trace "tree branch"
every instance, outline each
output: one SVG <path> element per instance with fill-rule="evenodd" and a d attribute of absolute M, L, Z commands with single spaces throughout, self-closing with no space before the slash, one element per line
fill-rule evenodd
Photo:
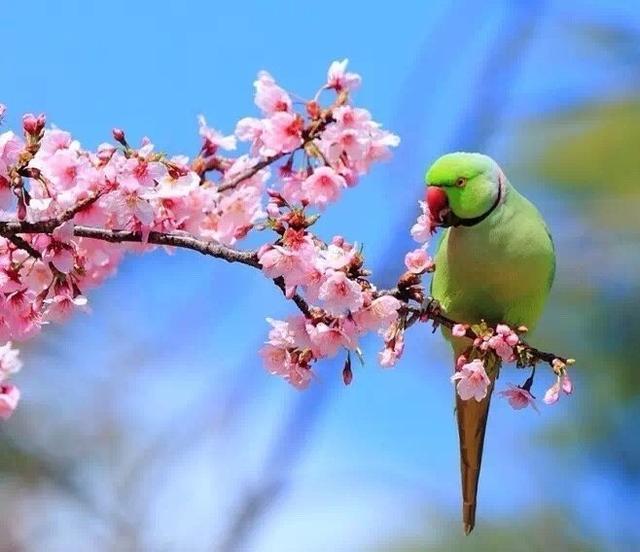
<path fill-rule="evenodd" d="M 262 268 L 255 250 L 239 251 L 216 242 L 205 241 L 186 234 L 167 233 L 152 231 L 147 235 L 140 231 L 112 230 L 79 225 L 74 227 L 74 236 L 100 240 L 112 243 L 138 243 L 176 247 L 188 249 L 232 263 L 238 263 L 258 269 Z M 86 200 L 81 208 L 73 207 L 56 218 L 38 222 L 18 221 L 0 221 L 0 234 L 35 258 L 41 258 L 40 253 L 36 250 L 23 238 L 18 234 L 48 234 L 98 197 L 93 197 Z M 442 325 L 450 329 L 459 322 L 444 315 L 436 301 L 427 301 L 420 307 L 411 305 L 411 301 L 418 301 L 414 292 L 412 296 L 412 289 L 403 287 L 402 289 L 395 288 L 374 293 L 374 298 L 389 294 L 404 303 L 411 317 L 407 319 L 406 328 L 418 321 L 431 320 L 435 326 Z M 313 316 L 312 308 L 303 297 L 296 293 L 291 296 L 287 294 L 285 282 L 281 276 L 272 280 L 286 297 L 294 302 L 307 319 Z M 556 359 L 566 363 L 567 359 L 549 352 L 542 351 L 521 341 L 523 350 L 533 362 L 542 361 L 552 365 Z M 471 328 L 467 328 L 466 337 L 473 341 L 479 337 Z"/>

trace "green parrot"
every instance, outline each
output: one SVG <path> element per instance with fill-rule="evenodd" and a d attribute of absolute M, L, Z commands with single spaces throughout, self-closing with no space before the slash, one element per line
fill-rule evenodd
<path fill-rule="evenodd" d="M 512 186 L 496 162 L 486 155 L 460 152 L 443 155 L 426 171 L 427 203 L 434 225 L 447 227 L 435 257 L 436 268 L 430 293 L 446 314 L 458 322 L 472 324 L 483 320 L 492 325 L 504 323 L 514 328 L 523 325 L 532 329 L 540 316 L 554 278 L 555 268 L 554 244 L 544 221 L 536 207 Z M 478 403 L 474 398 L 464 401 L 456 393 L 456 411 L 460 448 L 464 530 L 467 535 L 474 529 L 478 485 L 486 426 L 492 391 L 500 368 L 499 360 L 495 360 L 485 367 L 491 383 L 486 397 Z M 452 345 L 455 361 L 471 344 L 467 338 L 454 337 L 446 327 L 443 332 Z"/>

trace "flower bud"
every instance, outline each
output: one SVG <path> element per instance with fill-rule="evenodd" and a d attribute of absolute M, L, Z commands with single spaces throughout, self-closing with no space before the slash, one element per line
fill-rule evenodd
<path fill-rule="evenodd" d="M 353 379 L 353 374 L 351 366 L 351 357 L 349 353 L 345 362 L 342 374 L 344 385 L 350 385 Z"/>
<path fill-rule="evenodd" d="M 29 113 L 23 116 L 23 128 L 26 134 L 38 137 L 43 130 L 46 123 L 46 119 L 43 113 L 37 116 L 33 114 Z"/>
<path fill-rule="evenodd" d="M 112 128 L 112 133 L 114 140 L 121 144 L 125 147 L 127 145 L 124 131 L 122 129 L 118 128 Z"/>

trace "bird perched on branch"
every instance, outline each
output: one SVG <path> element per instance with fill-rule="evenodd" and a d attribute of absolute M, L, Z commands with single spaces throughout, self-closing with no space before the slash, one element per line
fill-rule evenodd
<path fill-rule="evenodd" d="M 513 327 L 522 325 L 532 328 L 540 317 L 554 277 L 555 269 L 555 255 L 553 242 L 543 219 L 535 206 L 512 186 L 497 163 L 488 156 L 476 153 L 451 153 L 441 157 L 431 166 L 426 175 L 428 208 L 434 225 L 447 228 L 436 254 L 436 266 L 431 293 L 446 314 L 457 321 L 474 324 L 484 321 L 491 325 L 503 323 Z M 470 534 L 475 524 L 477 494 L 485 432 L 493 387 L 500 368 L 500 359 L 494 355 L 486 358 L 485 367 L 490 382 L 485 398 L 472 397 L 464 400 L 456 393 L 456 412 L 460 447 L 464 532 Z M 461 355 L 468 353 L 469 339 L 454 336 L 445 327 L 444 332 L 453 349 L 455 365 Z"/>

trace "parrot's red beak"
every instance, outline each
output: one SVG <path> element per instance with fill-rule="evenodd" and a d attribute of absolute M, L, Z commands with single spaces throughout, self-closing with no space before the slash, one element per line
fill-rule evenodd
<path fill-rule="evenodd" d="M 447 195 L 442 188 L 435 186 L 428 186 L 426 192 L 426 200 L 433 223 L 438 226 L 448 226 L 448 216 L 451 212 L 449 206 Z"/>

